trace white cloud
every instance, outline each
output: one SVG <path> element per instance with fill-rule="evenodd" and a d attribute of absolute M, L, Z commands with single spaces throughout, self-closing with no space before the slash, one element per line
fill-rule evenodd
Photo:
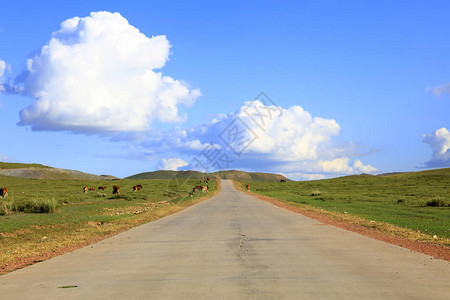
<path fill-rule="evenodd" d="M 0 162 L 14 162 L 14 157 L 12 157 L 0 154 Z"/>
<path fill-rule="evenodd" d="M 319 180 L 327 178 L 327 176 L 323 174 L 316 174 L 298 173 L 283 173 L 284 176 L 292 180 L 298 181 L 313 180 Z"/>
<path fill-rule="evenodd" d="M 35 130 L 67 130 L 80 133 L 96 133 L 141 131 L 149 129 L 151 123 L 155 120 L 163 122 L 179 122 L 186 117 L 180 110 L 184 106 L 191 106 L 200 94 L 199 90 L 190 88 L 186 83 L 163 75 L 159 70 L 168 61 L 170 44 L 165 35 L 147 37 L 118 13 L 102 12 L 95 12 L 84 18 L 75 17 L 62 22 L 59 30 L 53 33 L 49 42 L 35 55 L 28 60 L 26 77 L 23 81 L 25 93 L 37 100 L 21 111 L 19 125 L 29 125 Z"/>
<path fill-rule="evenodd" d="M 450 94 L 450 83 L 447 83 L 447 84 L 439 86 L 436 87 L 431 90 L 434 95 L 436 96 L 440 96 L 442 94 L 446 93 Z"/>
<path fill-rule="evenodd" d="M 193 156 L 193 161 L 189 167 L 201 169 L 225 169 L 234 168 L 258 171 L 281 172 L 287 174 L 302 174 L 306 177 L 314 179 L 330 176 L 363 173 L 372 173 L 378 170 L 370 165 L 364 165 L 359 159 L 355 159 L 355 144 L 350 142 L 346 147 L 331 140 L 340 133 L 340 125 L 334 120 L 314 117 L 300 106 L 293 106 L 286 109 L 273 105 L 267 105 L 259 101 L 251 101 L 245 103 L 237 112 L 219 116 L 209 123 L 196 126 L 186 130 L 177 129 L 157 137 L 151 138 L 142 145 L 153 149 L 164 145 L 169 149 L 178 149 L 180 154 Z"/>
<path fill-rule="evenodd" d="M 161 160 L 160 169 L 163 170 L 172 170 L 177 171 L 178 169 L 179 168 L 190 165 L 189 164 L 189 163 L 179 158 L 171 158 L 167 159 L 163 159 Z"/>
<path fill-rule="evenodd" d="M 354 171 L 355 170 L 361 172 L 371 174 L 369 173 L 374 173 L 378 171 L 379 170 L 370 165 L 365 165 L 358 159 L 356 159 L 353 164 Z"/>
<path fill-rule="evenodd" d="M 424 163 L 425 167 L 431 168 L 446 167 L 450 167 L 450 134 L 449 130 L 443 127 L 427 135 L 423 135 L 423 142 L 429 145 L 433 150 L 432 154 L 432 158 L 428 161 Z"/>
<path fill-rule="evenodd" d="M 5 69 L 6 71 L 6 62 L 2 60 L 0 60 L 0 76 L 1 78 L 4 74 Z"/>
<path fill-rule="evenodd" d="M 1 60 L 0 61 L 0 93 L 4 92 L 5 91 L 5 87 L 3 85 L 4 81 L 3 83 L 3 76 L 7 66 L 5 61 Z"/>

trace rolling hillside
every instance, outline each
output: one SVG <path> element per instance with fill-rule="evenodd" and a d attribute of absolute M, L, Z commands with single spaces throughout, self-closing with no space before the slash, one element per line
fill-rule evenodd
<path fill-rule="evenodd" d="M 83 180 L 107 180 L 116 179 L 116 177 L 108 175 L 95 175 L 74 170 L 71 170 L 55 168 L 38 164 L 7 163 L 0 162 L 0 175 L 24 178 L 41 179 L 60 179 Z"/>
<path fill-rule="evenodd" d="M 175 177 L 182 179 L 188 179 L 186 178 L 197 179 L 205 179 L 206 177 L 215 178 L 225 179 L 240 180 L 273 182 L 277 182 L 283 179 L 283 180 L 290 181 L 285 177 L 279 174 L 244 172 L 245 171 L 233 170 L 221 171 L 208 174 L 196 171 L 169 171 L 159 170 L 161 171 L 148 172 L 142 173 L 127 177 L 126 179 L 140 180 L 145 179 L 171 179 Z"/>

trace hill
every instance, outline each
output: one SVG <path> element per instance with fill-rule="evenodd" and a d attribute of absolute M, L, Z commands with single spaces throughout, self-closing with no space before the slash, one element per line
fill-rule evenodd
<path fill-rule="evenodd" d="M 203 179 L 209 176 L 207 174 L 196 171 L 180 171 L 162 170 L 158 170 L 160 171 L 146 172 L 137 174 L 124 178 L 127 179 L 137 180 L 150 179 L 171 179 L 175 177 L 182 179 Z"/>
<path fill-rule="evenodd" d="M 54 168 L 38 164 L 7 163 L 0 162 L 0 175 L 24 178 L 41 179 L 61 179 L 84 180 L 106 180 L 117 179 L 116 177 L 108 175 L 102 175 L 100 176 L 73 170 Z"/>
<path fill-rule="evenodd" d="M 287 178 L 281 175 L 277 174 L 254 172 L 247 172 L 236 170 L 232 170 L 220 171 L 212 173 L 202 173 L 202 172 L 187 170 L 189 171 L 175 171 L 159 170 L 161 171 L 147 172 L 138 174 L 127 177 L 126 179 L 140 180 L 147 179 L 171 179 L 175 177 L 182 179 L 204 179 L 207 177 L 223 179 L 242 180 L 252 181 L 269 182 L 276 182 L 282 180 L 290 181 Z"/>

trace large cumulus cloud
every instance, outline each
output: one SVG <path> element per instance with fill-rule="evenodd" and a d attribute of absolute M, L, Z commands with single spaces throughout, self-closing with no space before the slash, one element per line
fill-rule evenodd
<path fill-rule="evenodd" d="M 427 135 L 423 135 L 423 142 L 429 145 L 433 150 L 432 154 L 432 158 L 428 161 L 424 163 L 425 167 L 429 168 L 450 167 L 450 133 L 448 129 L 443 127 Z"/>
<path fill-rule="evenodd" d="M 95 12 L 84 18 L 75 17 L 62 22 L 60 29 L 52 34 L 50 41 L 28 60 L 26 73 L 22 78 L 24 93 L 35 99 L 33 103 L 21 111 L 19 125 L 29 125 L 35 130 L 66 130 L 82 133 L 95 133 L 141 131 L 149 129 L 151 122 L 157 120 L 164 122 L 177 122 L 183 120 L 185 116 L 180 110 L 184 106 L 192 105 L 200 94 L 199 90 L 190 88 L 186 83 L 163 75 L 159 70 L 165 65 L 169 58 L 170 43 L 164 35 L 148 37 L 129 24 L 127 20 L 118 13 L 102 12 Z"/>
<path fill-rule="evenodd" d="M 360 159 L 354 157 L 353 144 L 349 143 L 345 145 L 334 143 L 333 137 L 338 136 L 341 129 L 336 120 L 314 117 L 300 106 L 292 106 L 286 109 L 275 105 L 269 105 L 256 100 L 245 103 L 237 112 L 219 116 L 207 124 L 203 124 L 186 129 L 178 128 L 158 136 L 153 135 L 147 141 L 142 144 L 144 148 L 159 148 L 166 151 L 177 149 L 180 153 L 189 154 L 191 158 L 189 167 L 204 170 L 235 168 L 253 170 L 278 172 L 294 175 L 291 177 L 318 178 L 336 174 L 375 173 L 377 169 L 369 165 L 363 164 Z"/>

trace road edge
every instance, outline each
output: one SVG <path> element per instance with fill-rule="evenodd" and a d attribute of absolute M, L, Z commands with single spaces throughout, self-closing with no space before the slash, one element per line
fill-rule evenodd
<path fill-rule="evenodd" d="M 315 210 L 308 210 L 304 208 L 287 203 L 278 199 L 253 193 L 244 189 L 233 179 L 233 185 L 236 190 L 246 193 L 254 197 L 267 202 L 284 209 L 301 214 L 321 222 L 366 236 L 370 238 L 385 242 L 394 245 L 413 251 L 425 254 L 437 259 L 448 261 L 450 261 L 450 248 L 443 245 L 437 245 L 421 242 L 423 241 L 413 240 L 384 232 L 383 232 L 376 228 L 370 228 L 365 226 L 336 219 L 324 213 L 321 213 L 319 209 Z"/>

